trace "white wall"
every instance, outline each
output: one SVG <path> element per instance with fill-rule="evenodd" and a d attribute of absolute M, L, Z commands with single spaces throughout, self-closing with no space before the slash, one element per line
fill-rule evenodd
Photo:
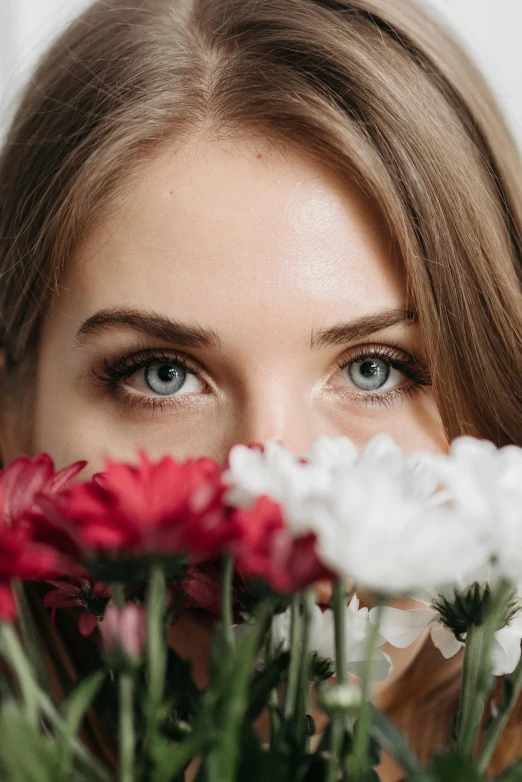
<path fill-rule="evenodd" d="M 520 40 L 522 25 L 522 0 L 422 0 L 435 8 L 455 29 L 480 64 L 506 114 L 507 118 L 522 149 L 522 46 Z M 69 19 L 89 4 L 91 0 L 0 0 L 0 136 L 8 119 L 10 102 L 18 87 L 28 76 L 36 58 Z"/>
<path fill-rule="evenodd" d="M 10 102 L 19 86 L 28 78 L 37 58 L 69 20 L 90 4 L 90 0 L 0 0 L 0 137 L 3 133 L 10 113 Z"/>

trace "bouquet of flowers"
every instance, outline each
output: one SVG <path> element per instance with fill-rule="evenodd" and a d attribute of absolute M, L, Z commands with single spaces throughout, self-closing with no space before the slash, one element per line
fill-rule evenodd
<path fill-rule="evenodd" d="M 305 457 L 293 455 L 277 442 L 233 445 L 224 465 L 205 457 L 181 462 L 167 455 L 154 463 L 142 449 L 136 465 L 106 459 L 105 469 L 83 482 L 77 476 L 87 463 L 81 460 L 58 471 L 47 454 L 16 458 L 0 475 L 1 524 L 0 529 L 0 778 L 8 782 L 145 782 L 264 782 L 269 779 L 306 782 L 375 781 L 382 750 L 392 754 L 409 781 L 483 780 L 522 685 L 522 449 L 463 437 L 453 440 L 449 454 L 416 453 L 405 455 L 389 436 L 379 434 L 360 452 L 348 438 L 318 437 Z M 405 648 L 423 633 L 427 634 L 446 659 L 464 650 L 459 704 L 448 747 L 421 764 L 394 723 L 372 703 L 373 682 L 387 678 L 393 665 L 384 644 Z M 58 611 L 77 607 L 79 635 L 96 637 L 99 652 L 60 704 L 53 696 L 42 662 L 37 629 L 26 601 L 24 581 L 39 581 L 49 585 L 44 600 L 55 622 Z M 190 664 L 169 643 L 170 631 L 181 613 L 192 605 L 215 617 L 207 685 L 197 685 Z M 117 773 L 110 772 L 80 737 L 85 716 L 94 707 L 114 740 L 119 759 Z M 389 604 L 398 596 L 414 598 L 420 607 L 407 611 Z M 501 775 L 505 782 L 522 779 L 522 760 Z M 313 714 L 325 716 L 319 732 Z"/>

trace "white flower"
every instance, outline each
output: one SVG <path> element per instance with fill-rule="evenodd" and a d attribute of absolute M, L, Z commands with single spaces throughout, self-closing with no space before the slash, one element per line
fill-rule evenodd
<path fill-rule="evenodd" d="M 475 535 L 487 549 L 487 561 L 494 563 L 496 575 L 505 577 L 515 584 L 522 582 L 522 448 L 512 445 L 497 448 L 492 442 L 465 436 L 457 438 L 451 444 L 449 456 L 441 458 L 427 453 L 422 456 L 423 461 L 439 482 L 439 494 L 461 519 L 466 519 L 473 528 Z"/>
<path fill-rule="evenodd" d="M 355 594 L 346 608 L 345 615 L 345 644 L 347 672 L 359 677 L 363 676 L 363 670 L 367 653 L 368 635 L 370 628 L 369 612 L 367 608 L 360 608 L 358 599 Z M 320 659 L 331 660 L 334 669 L 335 653 L 334 612 L 329 609 L 323 612 L 319 606 L 314 606 L 312 617 L 310 650 L 317 653 Z M 272 641 L 274 649 L 289 650 L 290 643 L 291 612 L 288 608 L 284 613 L 275 615 L 272 624 Z M 381 680 L 385 678 L 391 673 L 392 665 L 390 658 L 378 648 L 373 652 L 372 679 Z M 378 646 L 382 645 L 385 641 L 384 637 L 379 637 Z"/>
<path fill-rule="evenodd" d="M 222 478 L 229 489 L 225 500 L 234 505 L 250 505 L 256 497 L 266 494 L 280 504 L 286 522 L 294 534 L 314 533 L 317 537 L 317 552 L 323 563 L 339 576 L 352 579 L 362 587 L 388 595 L 410 594 L 420 590 L 437 591 L 446 585 L 469 584 L 468 575 L 495 562 L 497 577 L 505 576 L 515 584 L 522 580 L 522 449 L 512 446 L 497 449 L 492 443 L 467 437 L 455 439 L 448 454 L 416 453 L 405 455 L 389 435 L 376 435 L 360 453 L 348 438 L 319 437 L 311 446 L 308 457 L 296 457 L 275 441 L 266 443 L 264 452 L 239 444 L 230 448 L 229 467 Z"/>
<path fill-rule="evenodd" d="M 311 465 L 327 468 L 329 470 L 341 467 L 350 467 L 357 461 L 359 453 L 354 443 L 348 438 L 344 436 L 337 437 L 319 436 L 313 443 L 310 448 L 308 453 L 302 458 L 306 458 Z"/>
<path fill-rule="evenodd" d="M 429 628 L 432 641 L 446 659 L 453 657 L 464 646 L 464 642 L 457 639 L 452 631 L 442 623 L 440 613 L 429 605 L 426 609 L 414 609 L 406 610 L 389 607 L 382 608 L 379 632 L 389 643 L 398 648 L 405 648 L 411 645 L 425 629 Z M 522 614 L 519 610 L 506 625 L 495 633 L 491 650 L 492 675 L 498 676 L 512 673 L 518 663 L 521 653 L 522 627 Z M 369 614 L 371 623 L 376 621 L 377 609 L 373 608 Z M 462 638 L 467 636 L 463 633 Z"/>
<path fill-rule="evenodd" d="M 458 572 L 467 572 L 483 563 L 487 555 L 484 541 L 478 539 L 470 523 L 462 521 L 452 508 L 438 502 L 434 493 L 438 480 L 417 454 L 406 457 L 389 436 L 379 435 L 371 440 L 352 467 L 333 470 L 334 479 L 329 501 L 315 517 L 319 556 L 334 572 L 354 579 L 359 585 L 384 594 L 403 594 L 417 589 L 450 583 Z"/>
<path fill-rule="evenodd" d="M 229 451 L 228 466 L 222 477 L 224 484 L 229 486 L 224 499 L 228 504 L 247 508 L 260 495 L 265 494 L 280 504 L 287 524 L 295 535 L 315 532 L 330 520 L 328 510 L 333 490 L 334 470 L 349 465 L 357 455 L 357 449 L 347 437 L 331 438 L 323 436 L 316 439 L 310 449 L 311 460 L 292 454 L 285 447 L 274 441 L 268 441 L 264 446 L 264 452 L 241 444 L 234 445 Z"/>

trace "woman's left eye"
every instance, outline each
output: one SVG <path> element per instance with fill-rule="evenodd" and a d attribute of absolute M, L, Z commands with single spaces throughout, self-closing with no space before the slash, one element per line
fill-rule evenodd
<path fill-rule="evenodd" d="M 348 364 L 348 375 L 355 388 L 365 391 L 371 391 L 384 390 L 395 387 L 404 379 L 404 375 L 384 360 L 376 357 L 366 357 Z"/>
<path fill-rule="evenodd" d="M 351 355 L 338 363 L 343 379 L 340 394 L 356 403 L 375 405 L 387 405 L 405 395 L 411 395 L 430 385 L 431 381 L 428 368 L 421 357 L 406 353 L 392 346 L 364 345 L 352 351 Z"/>

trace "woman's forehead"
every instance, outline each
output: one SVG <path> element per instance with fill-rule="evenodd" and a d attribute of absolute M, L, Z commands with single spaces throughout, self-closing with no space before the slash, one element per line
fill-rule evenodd
<path fill-rule="evenodd" d="M 350 182 L 298 151 L 288 149 L 283 156 L 259 141 L 229 144 L 198 140 L 175 152 L 168 150 L 144 166 L 125 195 L 124 205 L 97 228 L 70 262 L 58 307 L 88 318 L 94 310 L 117 306 L 152 309 L 182 319 L 217 324 L 231 330 L 257 322 L 298 328 L 301 323 L 309 329 L 311 322 L 359 317 L 380 309 L 404 306 L 404 278 L 383 222 L 369 200 Z"/>

